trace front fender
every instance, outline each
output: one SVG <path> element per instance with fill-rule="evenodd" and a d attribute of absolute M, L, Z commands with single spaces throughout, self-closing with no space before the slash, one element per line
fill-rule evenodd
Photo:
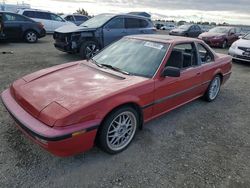
<path fill-rule="evenodd" d="M 139 107 L 141 107 L 140 101 L 139 97 L 134 96 L 130 95 L 127 95 L 123 96 L 118 96 L 114 98 L 110 99 L 112 100 L 112 102 L 108 102 L 109 100 L 106 102 L 107 103 L 102 105 L 105 106 L 105 110 L 104 111 L 100 111 L 99 115 L 98 113 L 98 118 L 100 119 L 104 119 L 107 115 L 115 109 L 121 106 L 128 104 L 133 104 Z"/>

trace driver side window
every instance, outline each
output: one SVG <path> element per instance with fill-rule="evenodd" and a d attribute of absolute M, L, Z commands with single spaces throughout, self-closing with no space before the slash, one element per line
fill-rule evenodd
<path fill-rule="evenodd" d="M 197 66 L 197 60 L 195 47 L 194 43 L 184 43 L 182 44 L 177 44 L 173 49 L 166 65 L 166 66 L 177 67 L 175 68 L 186 69 L 195 66 Z"/>
<path fill-rule="evenodd" d="M 114 18 L 116 19 L 112 19 L 111 22 L 110 20 L 106 26 L 107 29 L 123 29 L 124 27 L 124 19 L 122 18 Z"/>
<path fill-rule="evenodd" d="M 201 61 L 201 64 L 204 64 L 213 62 L 213 58 L 214 60 L 213 56 L 210 51 L 209 51 L 201 44 L 197 44 L 199 56 Z"/>

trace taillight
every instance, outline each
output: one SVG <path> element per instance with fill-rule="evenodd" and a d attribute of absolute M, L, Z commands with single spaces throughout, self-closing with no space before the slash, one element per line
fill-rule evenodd
<path fill-rule="evenodd" d="M 42 28 L 43 30 L 44 26 L 43 24 L 39 22 L 38 25 L 41 30 Z"/>

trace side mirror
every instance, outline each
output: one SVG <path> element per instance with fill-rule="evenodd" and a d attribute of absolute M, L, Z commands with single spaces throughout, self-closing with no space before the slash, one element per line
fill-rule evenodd
<path fill-rule="evenodd" d="M 229 35 L 230 36 L 234 35 L 235 33 L 234 32 L 230 32 Z"/>
<path fill-rule="evenodd" d="M 181 72 L 180 69 L 180 68 L 173 67 L 169 66 L 167 66 L 167 68 L 166 66 L 161 74 L 162 77 L 180 77 Z"/>
<path fill-rule="evenodd" d="M 241 35 L 237 38 L 242 39 L 244 37 Z"/>

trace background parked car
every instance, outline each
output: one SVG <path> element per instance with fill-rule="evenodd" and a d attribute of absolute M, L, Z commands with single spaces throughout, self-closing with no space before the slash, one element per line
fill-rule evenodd
<path fill-rule="evenodd" d="M 233 43 L 229 50 L 229 54 L 233 57 L 233 59 L 244 61 L 250 62 L 250 33 L 244 36 L 240 39 Z"/>
<path fill-rule="evenodd" d="M 87 21 L 79 26 L 68 26 L 62 27 L 56 30 L 54 34 L 55 43 L 55 47 L 59 50 L 70 53 L 75 53 L 80 52 L 80 55 L 84 58 L 90 58 L 101 49 L 113 42 L 118 40 L 124 36 L 128 35 L 141 34 L 152 34 L 156 31 L 152 23 L 149 19 L 145 17 L 128 14 L 115 15 L 113 14 L 101 14 Z"/>
<path fill-rule="evenodd" d="M 47 33 L 52 33 L 58 28 L 65 25 L 75 25 L 71 22 L 68 22 L 64 19 L 58 15 L 50 12 L 48 11 L 39 10 L 33 9 L 22 9 L 18 11 L 18 15 L 19 14 L 29 17 L 38 22 L 41 22 L 44 26 Z"/>
<path fill-rule="evenodd" d="M 0 39 L 3 39 L 4 38 L 3 29 L 4 25 L 3 20 L 3 13 L 0 13 Z"/>
<path fill-rule="evenodd" d="M 173 24 L 167 24 L 163 26 L 159 29 L 163 30 L 167 30 L 167 31 L 175 29 L 177 27 Z"/>
<path fill-rule="evenodd" d="M 207 32 L 201 34 L 198 38 L 202 40 L 208 44 L 209 45 L 213 47 L 219 47 L 226 48 L 229 46 L 238 39 L 239 35 L 236 32 L 236 28 L 234 27 L 228 27 L 222 26 L 224 27 L 216 27 L 212 29 Z"/>
<path fill-rule="evenodd" d="M 36 22 L 33 20 L 24 16 L 18 14 L 7 12 L 1 12 L 0 10 L 0 15 L 2 16 L 3 22 L 3 27 L 1 37 L 0 39 L 12 39 L 10 40 L 17 39 L 23 39 L 27 41 L 29 43 L 33 43 L 37 42 L 38 38 L 43 38 L 46 34 L 46 32 L 43 25 L 40 23 Z"/>
<path fill-rule="evenodd" d="M 77 14 L 72 14 L 68 15 L 62 15 L 61 17 L 65 19 L 65 20 L 73 23 L 78 26 L 80 25 L 89 19 L 89 17 L 83 15 Z"/>
<path fill-rule="evenodd" d="M 156 29 L 160 30 L 162 26 L 163 27 L 165 25 L 158 23 L 155 24 Z"/>
<path fill-rule="evenodd" d="M 195 37 L 195 38 L 199 36 L 202 32 L 202 30 L 199 25 L 194 24 L 192 25 L 182 25 L 177 28 L 170 31 L 169 35 L 181 36 L 190 37 Z"/>

